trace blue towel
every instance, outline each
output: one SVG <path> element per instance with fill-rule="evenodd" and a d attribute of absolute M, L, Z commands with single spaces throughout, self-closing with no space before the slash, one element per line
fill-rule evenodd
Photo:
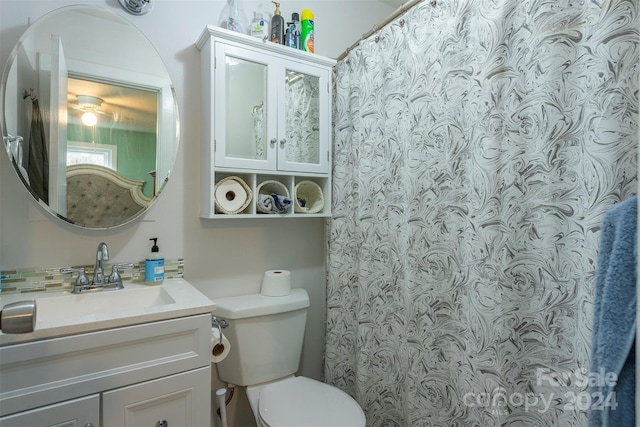
<path fill-rule="evenodd" d="M 275 205 L 275 210 L 279 213 L 283 213 L 288 209 L 292 202 L 290 199 L 284 196 L 278 195 L 274 193 L 271 193 L 271 197 L 273 198 Z"/>
<path fill-rule="evenodd" d="M 605 215 L 603 220 L 595 287 L 591 359 L 591 383 L 590 387 L 591 403 L 588 419 L 588 426 L 635 427 L 635 350 L 636 306 L 636 265 L 637 253 L 636 234 L 637 212 L 637 196 L 612 207 Z M 607 381 L 606 374 L 615 373 L 614 381 Z"/>
<path fill-rule="evenodd" d="M 262 213 L 286 213 L 287 209 L 288 209 L 292 202 L 290 198 L 272 193 L 271 195 L 261 194 L 258 195 L 257 205 L 256 206 L 258 211 Z"/>

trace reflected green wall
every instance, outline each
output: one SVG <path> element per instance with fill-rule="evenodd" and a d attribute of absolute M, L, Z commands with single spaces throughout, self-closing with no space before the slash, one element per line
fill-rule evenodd
<path fill-rule="evenodd" d="M 149 172 L 156 169 L 156 134 L 152 133 L 128 130 L 96 127 L 95 143 L 117 146 L 117 171 L 122 175 L 132 179 L 144 181 L 143 192 L 147 197 L 153 197 L 153 179 Z M 67 137 L 68 141 L 92 142 L 93 132 L 91 127 L 69 124 L 67 128 Z"/>

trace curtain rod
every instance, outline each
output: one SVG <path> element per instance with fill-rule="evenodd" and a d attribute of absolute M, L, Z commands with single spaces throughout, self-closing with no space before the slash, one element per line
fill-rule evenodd
<path fill-rule="evenodd" d="M 335 59 L 338 61 L 344 59 L 352 49 L 358 45 L 361 41 L 365 40 L 383 28 L 391 22 L 403 14 L 408 10 L 414 6 L 422 2 L 424 0 L 411 0 L 403 4 L 386 19 L 382 22 L 378 24 L 373 26 L 371 30 L 366 33 L 362 35 L 362 37 L 350 46 L 340 55 Z M 431 7 L 436 5 L 436 0 L 430 0 Z"/>

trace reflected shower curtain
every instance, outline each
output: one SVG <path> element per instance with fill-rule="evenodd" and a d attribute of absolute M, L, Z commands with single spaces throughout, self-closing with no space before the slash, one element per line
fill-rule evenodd
<path fill-rule="evenodd" d="M 369 426 L 583 426 L 592 397 L 587 394 L 594 281 L 602 217 L 609 207 L 637 193 L 639 18 L 637 1 L 438 0 L 436 5 L 424 1 L 356 47 L 336 66 L 334 119 L 333 217 L 330 224 L 325 380 L 351 394 L 364 408 Z"/>

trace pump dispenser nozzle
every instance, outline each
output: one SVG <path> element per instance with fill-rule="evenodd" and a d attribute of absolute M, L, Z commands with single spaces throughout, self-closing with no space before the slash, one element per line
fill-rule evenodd
<path fill-rule="evenodd" d="M 278 2 L 272 1 L 272 3 L 274 3 L 276 7 L 274 14 L 277 15 L 281 15 L 281 13 L 279 9 L 280 3 Z"/>

